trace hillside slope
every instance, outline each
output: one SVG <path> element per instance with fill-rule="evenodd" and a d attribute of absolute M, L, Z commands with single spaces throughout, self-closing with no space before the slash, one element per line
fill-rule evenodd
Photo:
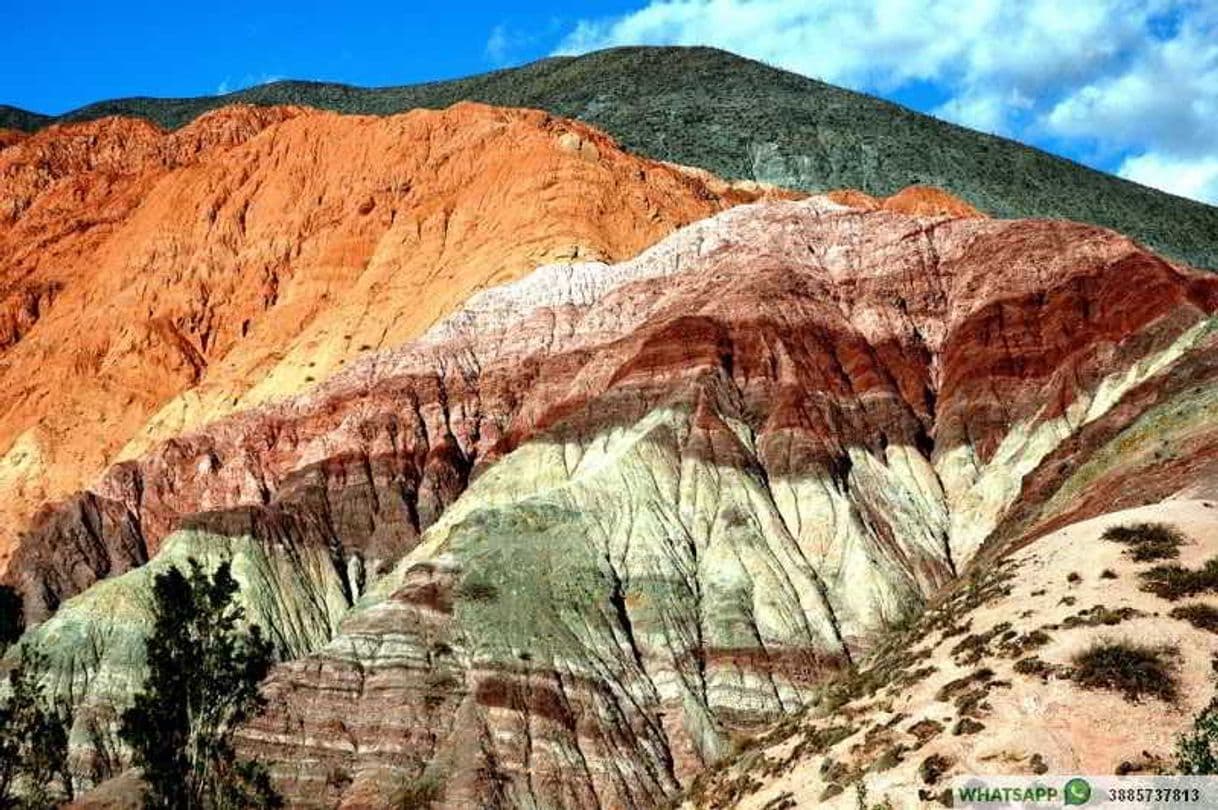
<path fill-rule="evenodd" d="M 1072 223 L 915 215 L 817 198 L 741 205 L 683 228 L 626 263 L 558 263 L 478 295 L 406 346 L 371 354 L 297 397 L 233 414 L 111 469 L 95 487 L 51 511 L 41 533 L 29 534 L 13 564 L 27 593 L 71 596 L 26 639 L 47 653 L 54 687 L 79 701 L 78 724 L 111 717 L 140 675 L 151 575 L 185 556 L 233 560 L 244 600 L 287 658 L 265 683 L 271 710 L 241 731 L 241 750 L 268 763 L 293 807 L 382 807 L 395 792 L 439 785 L 440 807 L 658 807 L 674 798 L 739 738 L 815 701 L 819 689 L 873 654 L 883 637 L 971 567 L 998 570 L 991 558 L 1068 522 L 1213 486 L 1218 477 L 1218 278 L 1171 265 L 1115 233 Z M 134 543 L 161 550 L 151 564 L 115 577 L 69 541 L 87 535 L 120 560 Z M 76 752 L 88 757 L 89 737 L 79 726 Z"/>
<path fill-rule="evenodd" d="M 180 127 L 207 110 L 230 103 L 296 104 L 354 113 L 389 114 L 416 107 L 443 107 L 465 98 L 497 105 L 531 107 L 590 122 L 617 138 L 627 149 L 652 157 L 706 168 L 723 177 L 746 178 L 815 192 L 848 187 L 886 196 L 914 183 L 943 187 L 993 216 L 1073 219 L 1117 229 L 1169 256 L 1206 268 L 1218 269 L 1218 208 L 1159 192 L 1010 141 L 961 128 L 898 106 L 708 48 L 621 48 L 570 58 L 552 58 L 520 67 L 457 80 L 410 86 L 366 89 L 333 84 L 285 81 L 248 89 L 224 96 L 187 99 L 124 99 L 93 104 L 57 119 L 75 122 L 115 114 L 147 117 L 166 127 Z M 25 128 L 41 125 L 35 117 L 0 113 L 0 127 Z"/>
<path fill-rule="evenodd" d="M 414 338 L 480 287 L 518 277 L 542 264 L 566 258 L 622 260 L 677 228 L 758 194 L 627 154 L 597 130 L 536 111 L 511 111 L 464 103 L 442 111 L 421 110 L 385 118 L 345 116 L 294 107 L 228 106 L 169 134 L 140 119 L 113 118 L 50 127 L 0 151 L 0 566 L 40 505 L 83 487 L 116 458 L 134 456 L 151 443 L 251 404 L 294 393 L 329 375 L 358 354 Z"/>
<path fill-rule="evenodd" d="M 687 797 L 688 808 L 857 808 L 860 785 L 873 805 L 901 808 L 940 807 L 945 789 L 960 775 L 1042 774 L 1047 784 L 1061 785 L 1072 775 L 1173 772 L 1177 739 L 1214 697 L 1218 634 L 1211 618 L 1218 615 L 1213 591 L 1167 598 L 1146 588 L 1157 563 L 1131 559 L 1128 548 L 1104 538 L 1107 529 L 1153 524 L 1178 530 L 1185 542 L 1169 562 L 1194 570 L 1218 557 L 1218 502 L 1183 497 L 1085 520 L 1044 536 L 1005 559 L 1001 565 L 950 590 L 913 625 L 888 639 L 888 646 L 869 665 L 826 686 L 801 718 L 788 720 L 745 742 L 734 759 L 698 781 Z M 1159 656 L 1160 669 L 1135 692 L 1117 662 L 1105 668 L 1085 664 L 1089 650 L 1140 649 Z"/>
<path fill-rule="evenodd" d="M 48 126 L 54 122 L 55 117 L 25 110 L 5 104 L 0 104 L 0 130 L 8 129 L 20 131 L 31 132 L 43 127 Z"/>

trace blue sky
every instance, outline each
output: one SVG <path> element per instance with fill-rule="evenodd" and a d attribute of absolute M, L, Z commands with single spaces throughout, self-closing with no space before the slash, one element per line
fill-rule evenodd
<path fill-rule="evenodd" d="M 135 95 L 172 96 L 214 94 L 284 77 L 332 80 L 364 85 L 396 84 L 459 76 L 543 57 L 624 44 L 710 44 L 760 59 L 794 71 L 885 97 L 965 125 L 1014 137 L 1115 173 L 1189 197 L 1218 202 L 1218 0 L 770 0 L 595 0 L 576 4 L 544 1 L 526 3 L 284 2 L 183 4 L 162 2 L 38 2 L 5 0 L 5 24 L 0 30 L 0 101 L 44 112 L 61 112 L 98 99 Z"/>

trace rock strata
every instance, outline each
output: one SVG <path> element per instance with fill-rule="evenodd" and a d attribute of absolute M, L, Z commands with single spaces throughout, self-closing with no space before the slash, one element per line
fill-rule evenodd
<path fill-rule="evenodd" d="M 560 259 L 624 260 L 682 225 L 768 192 L 710 182 L 677 168 L 627 155 L 610 139 L 586 126 L 537 112 L 462 104 L 443 111 L 418 111 L 386 118 L 348 117 L 291 107 L 227 106 L 169 134 L 144 120 L 117 118 L 54 126 L 27 137 L 3 136 L 0 167 L 0 566 L 40 505 L 83 488 L 114 461 L 135 457 L 152 444 L 244 407 L 294 393 L 323 379 L 360 354 L 412 339 L 475 291 Z"/>
<path fill-rule="evenodd" d="M 515 282 L 478 293 L 411 343 L 361 358 L 303 394 L 228 416 L 111 469 L 93 492 L 120 519 L 137 521 L 152 563 L 65 601 L 34 637 L 60 654 L 56 672 L 73 671 L 64 628 L 104 626 L 97 593 L 136 603 L 153 569 L 192 550 L 233 558 L 253 615 L 277 627 L 287 656 L 265 685 L 272 709 L 241 732 L 241 750 L 266 761 L 293 807 L 378 807 L 413 791 L 435 795 L 440 806 L 648 807 L 661 805 L 759 725 L 805 705 L 817 686 L 872 654 L 878 639 L 990 553 L 1028 541 L 1056 524 L 1103 512 L 1119 481 L 1122 501 L 1150 503 L 1170 492 L 1209 486 L 1216 420 L 1211 417 L 1218 279 L 1169 264 L 1116 233 L 1070 223 L 925 214 L 913 194 L 914 214 L 816 199 L 743 205 L 687 226 L 625 263 L 552 263 Z M 50 580 L 63 561 L 26 552 L 50 542 L 29 535 L 13 564 L 33 583 Z M 139 670 L 120 646 L 101 671 Z M 1115 458 L 1145 460 L 1122 480 Z M 1188 455 L 1150 461 L 1165 445 Z M 137 621 L 115 637 L 139 637 Z"/>

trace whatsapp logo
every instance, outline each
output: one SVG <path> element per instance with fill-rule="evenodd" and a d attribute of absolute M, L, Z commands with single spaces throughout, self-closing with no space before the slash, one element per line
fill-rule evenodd
<path fill-rule="evenodd" d="M 1064 801 L 1065 805 L 1082 805 L 1087 803 L 1091 796 L 1092 790 L 1090 785 L 1085 779 L 1079 778 L 1073 778 L 1066 783 L 1064 787 Z"/>

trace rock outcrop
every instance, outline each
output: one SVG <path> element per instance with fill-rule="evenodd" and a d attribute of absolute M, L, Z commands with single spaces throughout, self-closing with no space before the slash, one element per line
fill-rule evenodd
<path fill-rule="evenodd" d="M 547 262 L 563 259 L 626 260 L 673 229 L 764 193 L 709 182 L 676 168 L 624 154 L 611 139 L 583 125 L 535 112 L 463 104 L 443 111 L 418 111 L 388 118 L 347 117 L 290 107 L 230 107 L 212 112 L 169 134 L 138 119 L 108 118 L 84 124 L 58 125 L 25 138 L 4 136 L 0 169 L 0 565 L 39 505 L 85 487 L 115 459 L 134 457 L 151 444 L 242 407 L 294 393 L 324 378 L 362 352 L 397 345 L 417 335 L 480 287 L 512 279 Z"/>
<path fill-rule="evenodd" d="M 156 568 L 186 555 L 232 558 L 253 616 L 274 626 L 285 655 L 313 652 L 278 666 L 266 685 L 272 711 L 241 731 L 241 750 L 266 761 L 294 807 L 382 807 L 395 794 L 432 792 L 444 806 L 651 807 L 667 801 L 731 747 L 733 736 L 805 705 L 819 686 L 875 653 L 876 642 L 964 572 L 1062 524 L 1130 505 L 1212 485 L 1218 420 L 1213 418 L 1218 280 L 1165 262 L 1115 233 L 1069 223 L 916 215 L 814 199 L 740 206 L 686 227 L 626 263 L 559 263 L 476 295 L 413 342 L 359 359 L 304 394 L 226 417 L 112 469 L 89 496 L 97 514 L 131 514 L 154 561 L 69 599 L 31 638 L 51 652 L 61 688 L 83 672 L 105 672 L 74 692 L 99 707 L 138 666 L 139 608 Z M 17 569 L 48 610 L 58 598 L 47 581 L 72 582 L 60 560 L 21 551 Z M 107 639 L 93 663 L 79 661 L 80 636 Z M 918 213 L 945 200 L 921 192 L 906 199 Z M 26 538 L 30 550 L 53 546 L 51 530 Z M 121 520 L 100 541 L 110 551 L 123 536 Z M 128 612 L 98 605 L 102 597 L 137 606 Z M 567 139 L 568 154 L 585 155 L 588 146 Z M 50 509 L 39 526 L 64 525 Z"/>
<path fill-rule="evenodd" d="M 846 189 L 831 191 L 826 195 L 831 201 L 849 207 L 864 210 L 884 210 L 924 217 L 953 217 L 957 218 L 980 217 L 985 216 L 974 207 L 941 189 L 923 186 L 910 186 L 887 198 L 879 199 L 858 190 Z"/>

